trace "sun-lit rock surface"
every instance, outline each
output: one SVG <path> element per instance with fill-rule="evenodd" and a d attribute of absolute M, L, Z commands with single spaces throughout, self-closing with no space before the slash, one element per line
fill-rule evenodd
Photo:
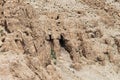
<path fill-rule="evenodd" d="M 119 69 L 120 63 L 120 0 L 0 0 L 0 65 L 0 80 L 120 80 L 120 67 Z"/>

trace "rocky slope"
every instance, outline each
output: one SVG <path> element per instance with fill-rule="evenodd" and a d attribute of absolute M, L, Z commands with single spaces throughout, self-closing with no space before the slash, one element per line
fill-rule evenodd
<path fill-rule="evenodd" d="M 0 80 L 120 80 L 120 67 L 119 69 L 120 63 L 120 0 L 0 0 L 0 65 Z"/>

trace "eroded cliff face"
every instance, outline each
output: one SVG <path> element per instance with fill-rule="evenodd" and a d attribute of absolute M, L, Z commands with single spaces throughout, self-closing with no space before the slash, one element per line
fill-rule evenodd
<path fill-rule="evenodd" d="M 120 75 L 119 69 L 120 63 L 120 2 L 116 0 L 58 0 L 1 0 L 0 3 L 0 53 L 1 51 L 0 58 L 0 79 L 7 80 L 97 80 L 102 80 L 120 80 L 119 74 Z M 89 77 L 89 71 L 92 74 Z M 91 68 L 91 70 L 88 69 Z"/>

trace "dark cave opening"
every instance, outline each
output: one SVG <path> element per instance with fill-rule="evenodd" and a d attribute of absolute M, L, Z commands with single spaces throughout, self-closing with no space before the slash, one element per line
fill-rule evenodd
<path fill-rule="evenodd" d="M 53 42 L 52 35 L 49 35 L 49 41 L 52 42 Z"/>
<path fill-rule="evenodd" d="M 60 37 L 59 42 L 61 47 L 65 48 L 66 47 L 65 44 L 65 40 L 63 36 L 61 34 Z"/>
<path fill-rule="evenodd" d="M 68 53 L 70 53 L 72 49 L 71 50 L 71 46 L 67 44 L 68 40 L 67 40 L 62 36 L 64 35 L 60 35 L 60 37 L 59 42 L 61 47 L 65 49 Z"/>
<path fill-rule="evenodd" d="M 62 48 L 64 48 L 70 55 L 70 57 L 73 61 L 73 56 L 71 54 L 72 51 L 72 47 L 66 43 L 69 41 L 67 40 L 62 36 L 64 35 L 60 35 L 59 43 Z"/>
<path fill-rule="evenodd" d="M 49 40 L 48 40 L 50 43 L 51 49 L 55 48 L 54 47 L 54 40 L 52 39 L 52 35 L 49 35 Z"/>

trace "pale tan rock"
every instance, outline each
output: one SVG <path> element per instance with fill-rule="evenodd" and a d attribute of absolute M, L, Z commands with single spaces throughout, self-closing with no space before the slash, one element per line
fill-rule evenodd
<path fill-rule="evenodd" d="M 119 74 L 120 48 L 120 37 L 119 39 L 120 33 L 119 24 L 120 20 L 118 16 L 119 10 L 118 1 L 102 0 L 62 0 L 1 0 L 0 3 L 0 65 L 0 79 L 7 80 L 89 80 L 100 80 L 98 79 L 107 80 L 120 80 Z M 118 73 L 115 73 L 112 67 L 115 67 Z M 87 74 L 91 72 L 91 75 Z M 72 68 L 69 66 L 72 65 Z M 104 74 L 105 76 L 101 75 Z"/>
<path fill-rule="evenodd" d="M 71 67 L 78 71 L 82 68 L 81 67 L 80 63 L 75 63 L 71 65 Z"/>

